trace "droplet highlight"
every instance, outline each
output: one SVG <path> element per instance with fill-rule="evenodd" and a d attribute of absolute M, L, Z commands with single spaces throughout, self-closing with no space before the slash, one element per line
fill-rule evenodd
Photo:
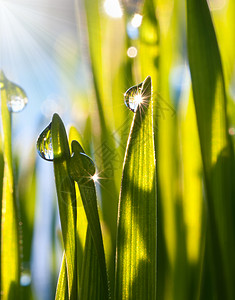
<path fill-rule="evenodd" d="M 51 127 L 51 123 L 50 123 L 39 136 L 37 142 L 37 150 L 39 155 L 44 159 L 48 161 L 53 161 L 54 157 L 53 151 L 52 140 Z"/>

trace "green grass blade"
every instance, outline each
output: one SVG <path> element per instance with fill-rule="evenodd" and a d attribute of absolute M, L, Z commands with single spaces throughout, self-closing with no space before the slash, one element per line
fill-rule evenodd
<path fill-rule="evenodd" d="M 90 232 L 86 234 L 91 234 L 93 242 L 97 257 L 98 257 L 100 270 L 102 277 L 102 289 L 99 291 L 104 294 L 104 299 L 108 299 L 109 297 L 108 281 L 107 276 L 104 249 L 101 229 L 98 212 L 96 194 L 94 182 L 91 177 L 95 174 L 95 167 L 92 161 L 89 157 L 85 155 L 83 149 L 77 141 L 72 141 L 72 151 L 73 153 L 70 164 L 70 175 L 78 184 L 86 215 Z M 86 242 L 87 246 L 87 252 L 90 247 L 89 235 Z M 91 256 L 85 252 L 85 261 L 89 256 L 88 262 L 90 262 Z M 83 269 L 85 272 L 89 272 L 84 266 Z M 87 275 L 92 277 L 92 273 Z M 82 285 L 81 287 L 82 291 L 83 289 Z M 84 273 L 82 278 L 84 278 Z"/>
<path fill-rule="evenodd" d="M 101 270 L 99 263 L 99 261 L 92 237 L 90 230 L 88 226 L 87 232 L 85 248 L 84 255 L 82 272 L 81 281 L 81 285 L 80 283 L 81 288 L 79 294 L 79 299 L 96 300 L 102 300 L 107 299 L 107 295 L 103 286 Z"/>
<path fill-rule="evenodd" d="M 1 221 L 2 225 L 1 240 L 1 300 L 15 300 L 19 295 L 19 280 L 20 272 L 19 249 L 18 215 L 16 202 L 12 158 L 11 131 L 11 114 L 8 109 L 7 104 L 7 91 L 5 87 L 1 87 L 1 113 L 2 119 L 3 147 L 4 169 L 4 174 L 2 196 L 2 217 Z"/>
<path fill-rule="evenodd" d="M 64 244 L 66 261 L 67 271 L 68 287 L 69 295 L 69 299 L 77 299 L 77 292 L 76 249 L 76 202 L 75 187 L 74 183 L 71 179 L 68 172 L 68 162 L 70 158 L 70 152 L 66 132 L 62 121 L 58 115 L 54 114 L 52 119 L 51 130 L 54 159 L 53 161 L 54 165 L 54 170 L 56 186 L 59 208 L 62 231 L 63 240 Z M 66 293 L 66 289 L 64 292 Z"/>
<path fill-rule="evenodd" d="M 213 289 L 221 299 L 234 299 L 235 295 L 234 289 L 233 278 L 235 270 L 235 262 L 232 258 L 235 251 L 235 247 L 233 230 L 234 226 L 234 163 L 233 152 L 231 148 L 231 143 L 228 136 L 227 127 L 226 99 L 223 74 L 219 49 L 207 2 L 203 0 L 187 0 L 188 43 L 188 52 L 197 120 L 199 133 L 205 180 L 205 184 L 208 203 L 208 238 L 210 241 L 211 273 L 214 277 L 214 285 Z"/>
<path fill-rule="evenodd" d="M 144 91 L 144 104 L 140 106 L 134 116 L 127 147 L 125 157 L 119 206 L 116 266 L 115 299 L 156 299 L 156 259 L 157 249 L 156 232 L 157 228 L 156 223 L 157 210 L 156 191 L 155 164 L 154 139 L 153 132 L 153 106 L 151 98 L 151 78 L 147 77 L 143 84 L 142 91 Z"/>
<path fill-rule="evenodd" d="M 187 262 L 186 267 L 186 278 L 184 286 L 185 298 L 198 299 L 198 295 L 200 294 L 200 286 L 203 268 L 203 259 L 204 255 L 206 231 L 204 230 L 206 225 L 205 218 L 205 204 L 203 195 L 203 191 L 202 172 L 203 174 L 199 139 L 197 126 L 195 108 L 191 91 L 189 98 L 188 103 L 186 108 L 184 101 L 181 110 L 181 124 L 182 156 L 183 186 L 182 200 L 183 206 L 183 222 L 185 225 Z"/>
<path fill-rule="evenodd" d="M 62 263 L 61 267 L 58 281 L 56 291 L 55 300 L 69 300 L 68 291 L 68 284 L 67 273 L 66 262 L 65 253 L 64 253 L 62 261 Z"/>
<path fill-rule="evenodd" d="M 77 185 L 75 186 L 76 192 L 77 213 L 77 225 L 76 223 L 77 229 L 77 267 L 79 275 L 78 276 L 78 280 L 80 282 L 82 273 L 83 257 L 85 245 L 87 230 L 87 220 L 80 193 L 78 186 Z M 69 144 L 71 145 L 72 141 L 74 140 L 79 141 L 80 144 L 82 144 L 82 139 L 79 133 L 75 127 L 71 126 L 69 132 Z M 78 282 L 78 289 L 79 287 L 80 283 Z"/>
<path fill-rule="evenodd" d="M 21 276 L 24 274 L 31 276 L 31 269 L 30 271 L 31 260 L 32 246 L 34 227 L 35 213 L 35 209 L 37 186 L 36 164 L 35 157 L 35 144 L 29 156 L 28 161 L 24 168 L 20 174 L 18 182 L 18 191 L 20 207 L 20 219 L 22 224 L 20 227 L 20 235 L 23 241 L 23 249 L 21 250 L 23 254 L 23 262 L 21 270 Z M 21 295 L 22 299 L 32 299 L 32 286 L 30 281 L 30 284 L 21 287 Z"/>
<path fill-rule="evenodd" d="M 159 25 L 156 16 L 156 11 L 155 4 L 153 0 L 145 0 L 143 8 L 143 17 L 142 24 L 140 28 L 139 48 L 140 48 L 139 52 L 139 56 L 142 76 L 147 77 L 151 72 L 152 86 L 156 89 L 158 83 L 157 79 L 159 64 L 159 50 L 160 34 Z"/>
<path fill-rule="evenodd" d="M 20 213 L 21 219 L 23 222 L 22 228 L 23 232 L 23 252 L 24 262 L 30 263 L 30 260 L 32 247 L 33 231 L 34 227 L 35 207 L 37 187 L 36 165 L 35 158 L 35 147 L 32 154 L 30 152 L 30 158 L 27 165 L 19 179 L 18 189 L 19 191 Z"/>
<path fill-rule="evenodd" d="M 0 133 L 0 250 L 1 248 L 1 231 L 2 233 L 1 226 L 2 228 L 1 224 L 2 208 L 2 195 L 3 183 L 4 167 L 4 162 L 2 150 L 2 138 Z M 1 268 L 1 254 L 0 256 L 0 270 Z M 0 280 L 0 292 L 1 290 L 1 278 Z"/>
<path fill-rule="evenodd" d="M 111 149 L 111 155 L 109 152 L 109 155 L 115 156 L 115 148 L 114 141 L 110 139 L 111 133 L 107 121 L 110 116 L 107 112 L 109 109 L 110 104 L 108 101 L 109 98 L 107 84 L 103 79 L 105 75 L 102 49 L 103 35 L 102 33 L 105 26 L 104 18 L 101 17 L 100 7 L 103 3 L 99 0 L 92 1 L 84 1 L 87 25 L 89 45 L 87 51 L 89 51 L 93 83 L 98 111 L 100 131 L 101 130 L 98 150 L 95 154 L 101 158 L 101 166 L 100 166 L 102 173 L 102 177 L 110 180 L 104 180 L 102 184 L 103 188 L 101 189 L 102 197 L 102 211 L 103 219 L 107 226 L 110 232 L 112 243 L 113 253 L 115 248 L 114 248 L 116 236 L 117 201 L 117 197 L 118 195 L 115 184 L 114 179 L 110 177 L 109 168 L 110 170 L 110 161 L 107 162 L 107 149 Z M 111 273 L 114 266 L 114 254 L 111 252 Z"/>

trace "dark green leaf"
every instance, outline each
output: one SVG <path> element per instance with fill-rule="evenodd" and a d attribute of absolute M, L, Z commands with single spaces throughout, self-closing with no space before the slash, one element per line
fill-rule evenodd
<path fill-rule="evenodd" d="M 202 157 L 204 172 L 206 193 L 208 202 L 208 242 L 211 261 L 211 274 L 214 278 L 214 283 L 213 290 L 216 290 L 217 297 L 223 299 L 234 299 L 235 293 L 233 279 L 235 268 L 235 262 L 232 258 L 235 251 L 235 242 L 233 230 L 234 226 L 234 163 L 233 152 L 228 134 L 225 89 L 220 53 L 207 1 L 201 0 L 187 0 L 188 43 L 188 51 L 193 90 Z"/>

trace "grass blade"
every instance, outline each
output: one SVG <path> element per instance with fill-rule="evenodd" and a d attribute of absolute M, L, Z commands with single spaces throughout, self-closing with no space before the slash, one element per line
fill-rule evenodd
<path fill-rule="evenodd" d="M 54 114 L 52 119 L 51 130 L 54 158 L 53 162 L 54 164 L 54 170 L 56 186 L 59 208 L 62 231 L 63 240 L 64 244 L 66 261 L 68 285 L 69 299 L 77 299 L 77 292 L 76 249 L 76 202 L 75 187 L 74 183 L 71 179 L 68 172 L 68 162 L 70 158 L 70 152 L 66 132 L 62 121 L 58 115 Z M 66 289 L 64 292 L 66 293 Z"/>
<path fill-rule="evenodd" d="M 99 258 L 98 260 L 97 252 L 94 246 L 94 242 L 92 238 L 91 232 L 89 226 L 87 230 L 85 249 L 84 253 L 82 273 L 81 280 L 81 287 L 79 295 L 79 299 L 84 299 L 91 300 L 95 299 L 98 300 L 102 300 L 107 299 L 107 294 L 103 286 L 101 270 L 99 263 Z"/>
<path fill-rule="evenodd" d="M 100 135 L 99 146 L 95 154 L 101 158 L 101 165 L 102 177 L 109 179 L 103 181 L 103 188 L 101 189 L 102 197 L 102 207 L 103 219 L 109 229 L 112 242 L 112 247 L 110 272 L 112 272 L 114 268 L 114 248 L 116 237 L 117 200 L 117 195 L 118 195 L 115 184 L 114 179 L 110 177 L 109 171 L 110 167 L 110 161 L 107 162 L 107 149 L 111 149 L 111 155 L 115 156 L 115 148 L 114 141 L 110 138 L 111 134 L 107 120 L 110 115 L 106 113 L 110 105 L 108 101 L 109 98 L 107 84 L 103 79 L 105 75 L 104 71 L 105 67 L 103 60 L 102 46 L 103 38 L 102 30 L 104 29 L 105 23 L 101 16 L 100 6 L 103 3 L 99 0 L 95 0 L 93 1 L 84 1 L 84 3 L 87 25 L 89 45 L 87 50 L 90 57 L 90 67 L 92 71 L 92 78 L 98 112 L 98 118 L 101 131 Z M 110 201 L 110 197 L 112 197 L 112 201 Z"/>
<path fill-rule="evenodd" d="M 1 240 L 1 300 L 12 300 L 17 299 L 19 292 L 20 263 L 19 256 L 19 247 L 18 216 L 16 199 L 15 194 L 15 187 L 13 171 L 12 158 L 11 131 L 11 114 L 8 109 L 7 104 L 7 89 L 5 86 L 1 86 L 1 109 L 2 123 L 3 147 L 4 169 L 4 173 L 2 195 L 2 199 Z"/>
<path fill-rule="evenodd" d="M 4 166 L 4 162 L 2 150 L 2 139 L 0 134 L 0 221 L 2 217 L 2 194 L 3 184 Z M 1 233 L 2 231 L 1 226 L 2 228 L 1 224 L 1 220 L 0 223 L 0 250 L 1 248 Z M 0 256 L 0 270 L 1 268 L 1 254 Z M 0 292 L 1 290 L 1 278 L 0 280 Z"/>
<path fill-rule="evenodd" d="M 23 262 L 21 270 L 21 276 L 27 273 L 27 276 L 31 276 L 30 264 L 32 255 L 32 246 L 34 227 L 35 209 L 37 186 L 36 164 L 35 157 L 35 144 L 28 160 L 28 164 L 24 167 L 23 172 L 18 181 L 18 191 L 20 207 L 20 218 L 22 225 L 20 228 L 20 235 L 23 240 L 23 247 L 22 251 L 23 255 Z M 26 285 L 23 284 L 21 288 L 21 295 L 22 299 L 32 299 L 32 287 L 31 283 Z"/>
<path fill-rule="evenodd" d="M 181 124 L 182 144 L 182 153 L 183 189 L 182 197 L 183 209 L 183 222 L 185 225 L 186 252 L 187 256 L 186 272 L 186 279 L 184 285 L 185 298 L 198 299 L 198 295 L 200 294 L 200 286 L 204 254 L 206 233 L 204 229 L 206 224 L 205 219 L 205 205 L 203 195 L 202 170 L 202 165 L 200 147 L 195 109 L 193 101 L 192 92 L 190 94 L 188 103 L 186 108 L 183 102 L 181 115 L 185 114 L 182 118 Z"/>
<path fill-rule="evenodd" d="M 193 91 L 202 156 L 205 180 L 205 184 L 208 203 L 208 235 L 211 261 L 211 273 L 214 277 L 214 285 L 213 289 L 221 299 L 234 299 L 235 296 L 233 280 L 233 276 L 235 271 L 235 263 L 233 257 L 235 249 L 235 244 L 233 231 L 234 225 L 234 187 L 234 162 L 233 153 L 230 142 L 227 129 L 226 95 L 225 94 L 224 79 L 219 49 L 207 2 L 202 0 L 187 0 L 188 42 L 188 51 Z"/>
<path fill-rule="evenodd" d="M 78 280 L 79 282 L 81 279 L 82 271 L 83 259 L 87 230 L 87 220 L 82 201 L 79 189 L 77 185 L 75 185 L 76 193 L 77 218 L 77 225 L 76 223 L 77 229 L 77 264 L 78 276 Z M 73 140 L 79 141 L 81 145 L 82 143 L 82 139 L 79 133 L 75 127 L 71 126 L 69 132 L 69 143 L 71 146 L 71 144 Z M 78 289 L 80 285 L 78 281 L 78 283 Z"/>
<path fill-rule="evenodd" d="M 95 249 L 97 258 L 98 258 L 100 271 L 102 278 L 102 287 L 100 290 L 100 296 L 103 295 L 103 299 L 109 299 L 109 292 L 105 258 L 103 242 L 98 212 L 96 194 L 94 182 L 91 177 L 95 174 L 95 169 L 94 165 L 92 161 L 89 157 L 84 154 L 84 151 L 80 145 L 77 141 L 72 141 L 72 151 L 73 153 L 70 164 L 70 175 L 78 184 L 86 215 L 88 223 L 88 229 L 86 243 L 86 247 L 84 259 L 90 265 L 91 263 L 95 270 L 97 267 L 94 265 L 96 262 L 89 253 L 87 254 L 91 247 L 91 241 L 89 235 L 91 234 L 93 245 Z M 82 277 L 81 286 L 82 295 L 88 295 L 88 291 L 82 286 L 82 283 L 87 285 L 90 281 L 88 282 L 84 281 L 84 275 L 91 279 L 94 271 L 89 272 L 83 264 L 83 273 Z M 97 282 L 93 283 L 98 286 Z M 98 280 L 100 279 L 96 278 Z"/>
<path fill-rule="evenodd" d="M 67 273 L 66 262 L 65 253 L 64 253 L 62 261 L 62 263 L 59 276 L 58 282 L 56 290 L 55 300 L 69 300 L 68 291 L 68 282 Z"/>
<path fill-rule="evenodd" d="M 117 241 L 115 299 L 156 299 L 156 257 L 157 251 L 156 232 L 157 228 L 156 224 L 157 204 L 156 197 L 155 158 L 154 147 L 153 124 L 151 93 L 151 78 L 147 77 L 144 82 L 142 88 L 144 95 L 144 103 L 138 107 L 134 117 L 127 146 L 124 164 L 119 206 L 118 232 Z"/>

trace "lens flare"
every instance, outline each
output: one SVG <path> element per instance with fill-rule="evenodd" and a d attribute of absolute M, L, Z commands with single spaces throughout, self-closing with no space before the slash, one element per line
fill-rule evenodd
<path fill-rule="evenodd" d="M 95 183 L 98 182 L 99 178 L 98 174 L 96 173 L 91 177 L 92 179 Z"/>

